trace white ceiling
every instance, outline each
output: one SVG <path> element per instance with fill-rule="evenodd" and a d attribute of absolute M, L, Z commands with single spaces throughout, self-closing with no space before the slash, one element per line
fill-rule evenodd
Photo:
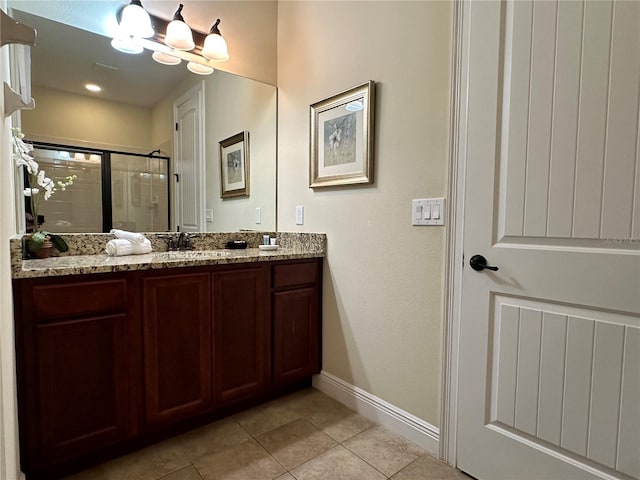
<path fill-rule="evenodd" d="M 9 5 L 15 9 L 12 14 L 16 20 L 36 28 L 37 38 L 36 46 L 32 50 L 32 80 L 34 84 L 79 94 L 95 96 L 113 101 L 145 106 L 153 106 L 186 77 L 193 74 L 188 71 L 184 62 L 176 66 L 161 65 L 151 59 L 151 52 L 146 51 L 138 55 L 130 55 L 119 52 L 111 47 L 109 34 L 113 32 L 118 10 L 130 2 L 125 0 L 105 1 L 84 0 L 80 1 L 65 1 L 13 0 Z M 212 2 L 189 2 L 189 15 L 183 10 L 186 20 L 194 30 L 204 31 L 210 27 L 198 25 L 197 18 L 212 18 Z M 178 2 L 144 0 L 143 5 L 151 14 L 161 18 L 171 19 Z M 83 88 L 87 82 L 100 84 L 104 90 L 98 94 L 91 94 Z M 97 67 L 97 63 L 117 68 L 109 69 Z"/>

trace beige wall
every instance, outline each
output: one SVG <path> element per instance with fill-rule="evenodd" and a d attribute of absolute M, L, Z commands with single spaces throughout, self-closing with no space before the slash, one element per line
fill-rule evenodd
<path fill-rule="evenodd" d="M 33 86 L 32 95 L 36 101 L 36 109 L 29 111 L 24 111 L 22 115 L 22 129 L 30 140 L 48 141 L 48 142 L 135 152 L 146 153 L 151 150 L 151 109 L 79 95 L 48 88 Z"/>
<path fill-rule="evenodd" d="M 325 232 L 328 236 L 323 305 L 323 369 L 435 425 L 439 425 L 443 275 L 445 248 L 444 227 L 411 227 L 411 198 L 444 197 L 446 190 L 447 152 L 449 109 L 451 4 L 444 2 L 279 2 L 278 35 L 279 136 L 278 141 L 278 231 Z M 308 189 L 309 105 L 370 79 L 377 81 L 375 183 L 370 186 L 314 190 Z M 295 226 L 295 205 L 305 205 L 305 226 Z"/>

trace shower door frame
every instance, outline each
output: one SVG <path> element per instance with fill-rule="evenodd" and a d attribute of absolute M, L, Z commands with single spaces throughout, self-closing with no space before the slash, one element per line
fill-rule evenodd
<path fill-rule="evenodd" d="M 98 148 L 84 147 L 46 142 L 33 141 L 28 143 L 33 144 L 34 149 L 59 150 L 70 150 L 76 152 L 101 155 L 101 190 L 102 212 L 102 233 L 109 232 L 112 228 L 113 220 L 111 172 L 111 154 L 125 155 L 137 157 L 158 159 L 167 161 L 167 229 L 170 230 L 171 226 L 171 197 L 172 193 L 171 184 L 169 180 L 171 169 L 171 158 L 168 156 L 161 155 L 143 154 L 131 152 Z"/>

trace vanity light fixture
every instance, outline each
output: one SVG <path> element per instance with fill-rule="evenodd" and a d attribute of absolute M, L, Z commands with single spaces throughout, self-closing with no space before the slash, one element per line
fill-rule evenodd
<path fill-rule="evenodd" d="M 126 35 L 131 37 L 144 38 L 149 38 L 153 36 L 154 32 L 150 16 L 143 7 L 140 0 L 131 0 L 131 3 L 123 9 L 119 26 L 121 35 Z"/>
<path fill-rule="evenodd" d="M 173 20 L 167 25 L 164 42 L 167 45 L 178 50 L 187 51 L 191 50 L 196 47 L 193 39 L 193 35 L 191 30 L 184 20 L 181 14 L 184 5 L 180 3 L 178 8 L 174 15 Z"/>
<path fill-rule="evenodd" d="M 229 56 L 226 42 L 222 36 L 218 27 L 220 23 L 220 19 L 217 19 L 215 23 L 211 28 L 209 34 L 205 39 L 202 50 L 202 55 L 207 58 L 217 61 L 225 61 L 229 59 Z"/>
<path fill-rule="evenodd" d="M 131 0 L 131 4 L 124 8 L 126 9 L 133 6 L 142 10 L 150 19 L 152 34 L 151 38 L 147 38 L 138 33 L 134 34 L 126 24 L 122 27 L 125 17 L 125 13 L 123 9 L 119 32 L 111 43 L 114 48 L 125 53 L 140 53 L 147 49 L 153 51 L 152 58 L 159 63 L 167 65 L 176 65 L 185 59 L 189 71 L 201 75 L 213 74 L 216 63 L 228 60 L 229 56 L 227 45 L 219 30 L 220 19 L 216 20 L 208 35 L 197 31 L 192 31 L 182 16 L 183 4 L 180 4 L 171 22 L 149 15 L 142 7 L 140 0 Z"/>
<path fill-rule="evenodd" d="M 115 37 L 111 42 L 112 47 L 121 52 L 129 54 L 139 54 L 143 52 L 144 48 L 133 40 L 131 37 Z"/>
<path fill-rule="evenodd" d="M 215 68 L 211 67 L 197 63 L 193 62 L 188 62 L 187 67 L 187 69 L 193 73 L 200 75 L 208 75 L 213 73 L 214 69 Z"/>
<path fill-rule="evenodd" d="M 166 65 L 176 65 L 181 63 L 181 59 L 177 57 L 160 51 L 157 51 L 152 54 L 152 58 L 157 62 Z"/>

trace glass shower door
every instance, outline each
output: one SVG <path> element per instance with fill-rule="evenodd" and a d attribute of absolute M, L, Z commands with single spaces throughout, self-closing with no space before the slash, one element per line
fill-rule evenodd
<path fill-rule="evenodd" d="M 169 221 L 168 160 L 164 158 L 158 158 L 112 153 L 111 162 L 112 224 L 114 228 L 140 232 L 156 232 L 169 230 Z"/>

